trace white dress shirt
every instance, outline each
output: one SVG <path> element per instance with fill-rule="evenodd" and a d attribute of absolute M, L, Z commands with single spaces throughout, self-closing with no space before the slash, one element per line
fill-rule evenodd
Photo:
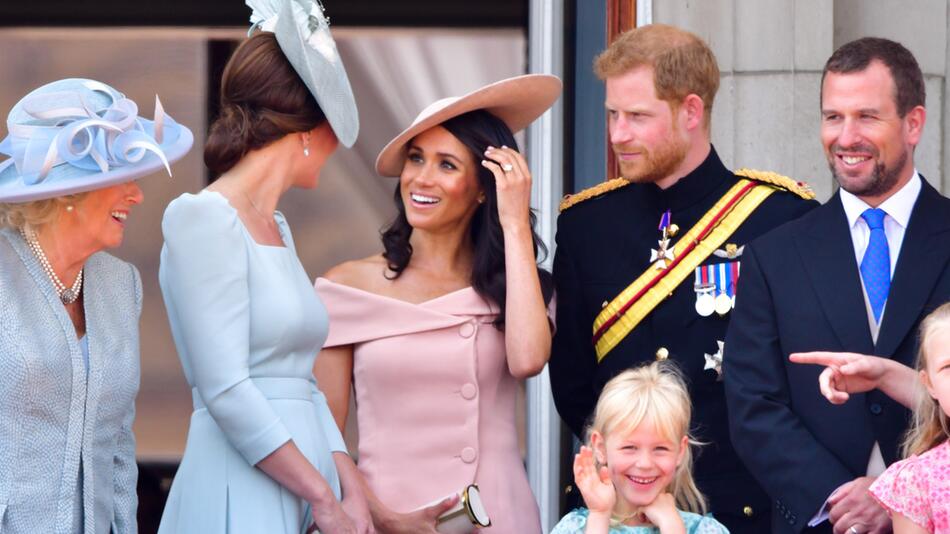
<path fill-rule="evenodd" d="M 921 179 L 915 168 L 914 174 L 904 186 L 877 207 L 886 213 L 884 220 L 884 230 L 889 249 L 890 269 L 890 276 L 893 277 L 906 229 L 914 206 L 921 190 Z M 849 226 L 857 263 L 860 266 L 870 239 L 870 229 L 861 214 L 872 207 L 853 194 L 841 189 L 839 193 Z M 876 344 L 879 322 L 875 320 L 865 291 L 865 300 L 873 340 Z M 886 301 L 881 316 L 882 321 L 886 310 Z M 864 287 L 864 282 L 862 277 L 862 290 Z"/>

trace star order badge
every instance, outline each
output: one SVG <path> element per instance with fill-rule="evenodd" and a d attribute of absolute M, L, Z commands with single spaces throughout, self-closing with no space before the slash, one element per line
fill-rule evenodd
<path fill-rule="evenodd" d="M 705 362 L 704 370 L 715 370 L 717 374 L 717 381 L 722 381 L 722 367 L 724 343 L 725 342 L 717 340 L 718 350 L 715 354 L 704 354 Z"/>

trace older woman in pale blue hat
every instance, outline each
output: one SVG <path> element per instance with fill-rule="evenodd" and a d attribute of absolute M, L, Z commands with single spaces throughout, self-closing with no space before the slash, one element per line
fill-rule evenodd
<path fill-rule="evenodd" d="M 0 438 L 0 529 L 4 533 L 64 532 L 95 534 L 136 532 L 136 465 L 132 423 L 139 380 L 139 347 L 138 322 L 143 294 L 137 269 L 103 251 L 121 244 L 128 215 L 144 198 L 135 180 L 158 171 L 170 174 L 170 164 L 183 156 L 192 145 L 192 133 L 166 115 L 156 97 L 155 121 L 139 117 L 136 104 L 106 84 L 88 79 L 64 79 L 34 89 L 12 108 L 7 120 L 8 135 L 0 144 L 0 152 L 10 157 L 0 165 Z"/>
<path fill-rule="evenodd" d="M 205 164 L 221 178 L 199 193 L 182 195 L 167 206 L 162 225 L 164 240 L 159 278 L 179 356 L 192 393 L 194 407 L 184 456 L 172 486 L 159 530 L 163 534 L 275 533 L 296 534 L 318 527 L 324 534 L 373 532 L 369 511 L 352 460 L 312 373 L 313 360 L 327 336 L 327 315 L 295 253 L 292 235 L 284 217 L 275 209 L 281 197 L 292 188 L 315 188 L 323 165 L 340 142 L 350 147 L 358 134 L 358 118 L 352 92 L 321 7 L 308 0 L 251 0 L 256 32 L 235 50 L 222 75 L 220 116 L 213 122 L 205 150 Z"/>

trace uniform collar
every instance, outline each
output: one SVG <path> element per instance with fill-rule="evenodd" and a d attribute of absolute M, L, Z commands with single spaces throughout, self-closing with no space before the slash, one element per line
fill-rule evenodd
<path fill-rule="evenodd" d="M 665 190 L 654 184 L 647 184 L 646 188 L 650 197 L 663 209 L 669 209 L 674 213 L 691 207 L 703 201 L 723 185 L 730 177 L 734 176 L 722 163 L 714 147 L 710 144 L 710 152 L 703 162 L 696 168 Z"/>

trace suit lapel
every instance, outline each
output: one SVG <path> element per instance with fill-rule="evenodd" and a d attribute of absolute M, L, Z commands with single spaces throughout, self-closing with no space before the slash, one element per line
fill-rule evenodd
<path fill-rule="evenodd" d="M 796 237 L 795 242 L 808 278 L 811 282 L 826 319 L 831 326 L 843 350 L 871 353 L 874 347 L 869 328 L 865 304 L 848 223 L 837 193 L 829 202 L 813 211 L 813 216 L 804 231 Z"/>
<path fill-rule="evenodd" d="M 904 236 L 889 293 L 875 354 L 888 357 L 892 356 L 921 316 L 935 283 L 946 267 L 950 256 L 950 221 L 941 205 L 942 198 L 937 191 L 922 179 L 922 188 L 914 207 Z"/>

